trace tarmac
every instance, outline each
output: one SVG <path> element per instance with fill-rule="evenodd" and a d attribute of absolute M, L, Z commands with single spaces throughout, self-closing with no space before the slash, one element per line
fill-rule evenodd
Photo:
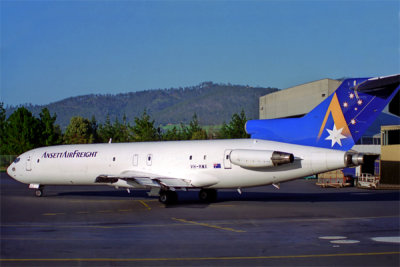
<path fill-rule="evenodd" d="M 282 184 L 279 190 L 271 186 L 243 189 L 240 196 L 236 190 L 219 190 L 217 203 L 203 204 L 197 198 L 198 191 L 179 192 L 179 204 L 164 207 L 156 198 L 147 196 L 146 191 L 141 190 L 128 192 L 104 186 L 46 186 L 43 197 L 37 199 L 28 187 L 1 173 L 0 181 L 1 219 L 1 266 L 123 266 L 128 265 L 151 266 L 267 266 L 400 266 L 400 190 L 369 190 L 353 188 L 321 188 L 315 185 L 316 180 L 298 180 Z"/>

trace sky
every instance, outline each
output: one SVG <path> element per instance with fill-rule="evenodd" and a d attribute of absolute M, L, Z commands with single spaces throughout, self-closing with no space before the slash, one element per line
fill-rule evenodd
<path fill-rule="evenodd" d="M 68 97 L 89 94 L 114 94 L 152 89 L 193 86 L 205 81 L 255 86 L 285 88 L 324 78 L 361 77 L 381 76 L 400 73 L 400 1 L 211 1 L 80 1 L 0 0 L 0 53 L 0 101 L 6 105 L 35 104 L 48 104 Z"/>

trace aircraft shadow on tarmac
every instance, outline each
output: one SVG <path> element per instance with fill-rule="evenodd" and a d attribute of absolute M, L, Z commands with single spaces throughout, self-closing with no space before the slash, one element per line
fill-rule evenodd
<path fill-rule="evenodd" d="M 365 191 L 321 193 L 289 193 L 253 192 L 243 192 L 240 196 L 236 191 L 228 192 L 226 191 L 218 192 L 218 203 L 233 201 L 241 201 L 274 202 L 345 202 L 368 201 L 400 201 L 400 191 L 379 191 L 367 190 Z M 133 190 L 132 194 L 127 193 L 126 191 L 118 190 L 107 191 L 81 191 L 61 192 L 56 195 L 61 196 L 91 197 L 114 198 L 140 198 L 155 199 L 155 197 L 149 197 L 146 190 Z M 202 203 L 198 199 L 198 191 L 190 191 L 186 192 L 179 192 L 179 201 L 177 205 L 197 204 Z"/>

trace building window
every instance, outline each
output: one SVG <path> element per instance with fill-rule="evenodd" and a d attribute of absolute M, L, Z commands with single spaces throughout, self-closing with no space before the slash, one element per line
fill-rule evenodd
<path fill-rule="evenodd" d="M 381 140 L 380 137 L 374 137 L 373 139 L 374 145 L 380 145 L 381 144 Z"/>
<path fill-rule="evenodd" d="M 400 144 L 400 129 L 395 129 L 397 130 L 385 130 L 383 136 L 384 134 L 384 138 L 385 142 L 383 145 L 393 145 Z"/>
<path fill-rule="evenodd" d="M 362 137 L 358 140 L 356 144 L 359 145 L 380 145 L 381 142 L 380 137 L 374 137 L 364 136 Z"/>

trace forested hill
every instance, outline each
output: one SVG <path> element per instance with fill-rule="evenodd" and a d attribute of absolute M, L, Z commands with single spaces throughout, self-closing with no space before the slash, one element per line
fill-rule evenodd
<path fill-rule="evenodd" d="M 183 88 L 177 88 L 142 91 L 113 95 L 87 95 L 72 97 L 46 105 L 32 105 L 24 106 L 37 117 L 42 108 L 46 107 L 50 110 L 51 114 L 57 113 L 57 122 L 64 130 L 69 123 L 71 117 L 76 116 L 80 116 L 91 119 L 94 115 L 98 123 L 104 123 L 108 114 L 112 122 L 117 118 L 122 121 L 124 114 L 128 121 L 132 123 L 135 117 L 139 117 L 146 108 L 151 118 L 155 120 L 157 125 L 187 123 L 191 120 L 194 113 L 197 114 L 199 121 L 202 125 L 215 125 L 230 121 L 231 117 L 234 113 L 239 113 L 243 109 L 249 119 L 258 118 L 259 97 L 277 90 L 276 88 L 267 88 L 225 84 L 218 84 L 210 82 L 205 82 L 196 86 Z M 8 107 L 6 110 L 8 116 L 18 107 Z"/>

